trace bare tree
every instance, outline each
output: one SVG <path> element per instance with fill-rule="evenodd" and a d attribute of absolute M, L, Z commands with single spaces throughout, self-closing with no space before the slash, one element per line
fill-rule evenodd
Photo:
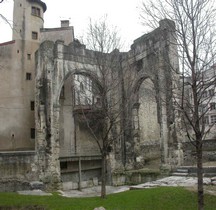
<path fill-rule="evenodd" d="M 83 113 L 87 126 L 90 130 L 100 150 L 102 158 L 101 192 L 101 197 L 105 198 L 106 194 L 107 160 L 109 154 L 115 141 L 118 137 L 117 132 L 117 126 L 120 122 L 120 116 L 122 111 L 120 108 L 121 98 L 118 97 L 120 85 L 119 78 L 119 73 L 121 66 L 120 52 L 116 49 L 121 47 L 121 43 L 118 34 L 117 28 L 109 25 L 107 20 L 107 16 L 103 16 L 100 20 L 95 22 L 90 19 L 89 25 L 85 41 L 87 48 L 91 49 L 93 54 L 97 78 L 95 79 L 99 81 L 100 86 L 98 86 L 91 81 L 91 92 L 83 91 L 79 95 L 80 104 L 84 103 L 92 108 L 89 112 L 83 109 Z"/>
<path fill-rule="evenodd" d="M 209 105 L 212 101 L 212 94 L 207 99 L 203 94 L 210 89 L 215 89 L 215 74 L 213 74 L 209 77 L 206 76 L 208 71 L 215 63 L 216 44 L 215 35 L 215 14 L 216 16 L 215 4 L 214 0 L 149 0 L 147 1 L 143 1 L 141 7 L 141 20 L 144 25 L 150 27 L 155 27 L 158 21 L 165 18 L 173 20 L 176 25 L 176 37 L 178 44 L 178 50 L 181 70 L 180 72 L 182 80 L 181 87 L 181 95 L 176 94 L 175 103 L 178 110 L 182 115 L 182 120 L 186 134 L 190 141 L 196 148 L 197 167 L 198 185 L 198 209 L 201 210 L 204 208 L 203 177 L 203 165 L 202 161 L 203 143 L 212 126 L 206 126 L 205 121 L 205 117 L 210 108 Z M 204 108 L 200 112 L 200 107 Z M 188 91 L 190 98 L 186 93 Z"/>

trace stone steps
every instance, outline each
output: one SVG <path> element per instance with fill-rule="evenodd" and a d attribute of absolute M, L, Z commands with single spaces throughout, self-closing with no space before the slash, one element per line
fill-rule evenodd
<path fill-rule="evenodd" d="M 172 173 L 172 176 L 188 176 L 188 173 L 181 173 L 176 172 Z"/>
<path fill-rule="evenodd" d="M 182 167 L 178 167 L 174 172 L 173 170 L 172 176 L 197 176 L 197 167 L 193 166 L 180 166 Z M 216 166 L 207 166 L 209 167 L 204 166 L 203 169 L 203 176 L 206 177 L 212 177 L 216 176 Z"/>
<path fill-rule="evenodd" d="M 172 176 L 188 176 L 188 169 L 186 168 L 177 168 L 175 172 L 172 173 Z"/>

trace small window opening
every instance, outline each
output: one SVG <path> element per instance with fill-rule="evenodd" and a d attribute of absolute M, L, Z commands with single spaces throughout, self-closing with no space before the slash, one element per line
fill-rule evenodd
<path fill-rule="evenodd" d="M 31 73 L 26 73 L 26 80 L 32 80 L 32 76 Z"/>
<path fill-rule="evenodd" d="M 210 103 L 210 110 L 215 110 L 216 108 L 216 103 L 215 102 L 211 102 L 213 103 Z"/>
<path fill-rule="evenodd" d="M 80 82 L 80 91 L 83 92 L 84 90 L 84 86 L 82 82 Z"/>
<path fill-rule="evenodd" d="M 31 128 L 31 139 L 35 139 L 35 128 Z"/>
<path fill-rule="evenodd" d="M 206 116 L 204 118 L 204 124 L 209 125 L 209 118 L 210 117 Z"/>
<path fill-rule="evenodd" d="M 68 167 L 68 166 L 67 162 L 60 162 L 60 168 L 63 169 L 67 169 Z"/>
<path fill-rule="evenodd" d="M 211 124 L 215 124 L 216 122 L 216 115 L 212 115 L 211 117 L 210 115 L 211 120 Z"/>
<path fill-rule="evenodd" d="M 31 101 L 30 103 L 30 107 L 33 112 L 34 110 L 35 105 L 34 101 Z"/>
<path fill-rule="evenodd" d="M 141 59 L 136 62 L 137 70 L 138 71 L 140 71 L 142 69 L 143 65 L 143 60 Z"/>
<path fill-rule="evenodd" d="M 63 85 L 61 91 L 60 95 L 60 99 L 64 99 L 65 97 L 65 92 L 64 94 L 65 90 L 64 92 L 65 89 Z"/>
<path fill-rule="evenodd" d="M 32 32 L 32 38 L 33 40 L 37 40 L 38 38 L 38 33 L 36 32 Z"/>
<path fill-rule="evenodd" d="M 40 9 L 36 7 L 32 7 L 32 15 L 39 16 L 40 18 L 41 14 Z"/>
<path fill-rule="evenodd" d="M 30 60 L 31 60 L 31 54 L 27 54 L 27 59 Z"/>

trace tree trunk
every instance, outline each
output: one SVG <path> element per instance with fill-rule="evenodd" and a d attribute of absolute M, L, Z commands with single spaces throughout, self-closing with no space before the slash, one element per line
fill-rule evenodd
<path fill-rule="evenodd" d="M 197 174 L 198 184 L 197 188 L 198 192 L 198 210 L 203 210 L 204 208 L 204 198 L 203 181 L 203 171 L 202 154 L 202 141 L 199 141 L 196 149 L 197 151 Z"/>
<path fill-rule="evenodd" d="M 102 169 L 101 184 L 101 198 L 105 198 L 106 196 L 106 155 L 104 154 L 102 154 Z"/>

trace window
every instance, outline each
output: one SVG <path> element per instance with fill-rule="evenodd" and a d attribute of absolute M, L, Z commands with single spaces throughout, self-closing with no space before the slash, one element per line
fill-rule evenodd
<path fill-rule="evenodd" d="M 75 75 L 75 80 L 80 81 L 79 75 Z"/>
<path fill-rule="evenodd" d="M 63 85 L 61 91 L 60 95 L 60 99 L 64 99 L 65 97 L 65 93 L 64 95 L 65 90 L 64 92 L 65 89 Z"/>
<path fill-rule="evenodd" d="M 211 118 L 211 124 L 212 124 L 216 123 L 216 115 L 212 115 Z"/>
<path fill-rule="evenodd" d="M 202 95 L 203 98 L 207 97 L 208 95 L 207 91 L 204 91 Z"/>
<path fill-rule="evenodd" d="M 210 89 L 209 92 L 209 96 L 214 96 L 214 89 Z"/>
<path fill-rule="evenodd" d="M 143 67 L 143 60 L 141 59 L 137 61 L 136 60 L 136 65 L 138 73 Z"/>
<path fill-rule="evenodd" d="M 27 59 L 30 60 L 31 60 L 31 54 L 27 54 Z"/>
<path fill-rule="evenodd" d="M 68 166 L 67 162 L 60 162 L 60 168 L 63 169 L 67 169 L 68 167 Z"/>
<path fill-rule="evenodd" d="M 96 99 L 96 105 L 101 105 L 101 99 L 102 98 L 98 97 Z"/>
<path fill-rule="evenodd" d="M 199 112 L 203 112 L 204 110 L 204 105 L 202 104 L 200 104 L 198 108 Z"/>
<path fill-rule="evenodd" d="M 216 108 L 216 103 L 215 102 L 211 102 L 213 103 L 210 103 L 210 110 L 215 110 Z"/>
<path fill-rule="evenodd" d="M 209 118 L 210 117 L 206 116 L 204 118 L 204 124 L 208 125 L 209 123 Z"/>
<path fill-rule="evenodd" d="M 32 15 L 39 16 L 40 17 L 41 16 L 40 11 L 40 9 L 36 7 L 32 7 Z"/>
<path fill-rule="evenodd" d="M 35 139 L 35 128 L 31 128 L 31 139 Z"/>
<path fill-rule="evenodd" d="M 80 91 L 83 92 L 84 92 L 84 86 L 82 82 L 80 82 Z"/>
<path fill-rule="evenodd" d="M 31 80 L 32 78 L 31 73 L 26 73 L 26 80 Z"/>
<path fill-rule="evenodd" d="M 38 38 L 38 33 L 36 32 L 32 32 L 32 38 L 33 40 L 37 40 Z"/>
<path fill-rule="evenodd" d="M 31 101 L 30 103 L 30 107 L 32 111 L 34 111 L 34 107 L 35 105 L 34 101 Z"/>

